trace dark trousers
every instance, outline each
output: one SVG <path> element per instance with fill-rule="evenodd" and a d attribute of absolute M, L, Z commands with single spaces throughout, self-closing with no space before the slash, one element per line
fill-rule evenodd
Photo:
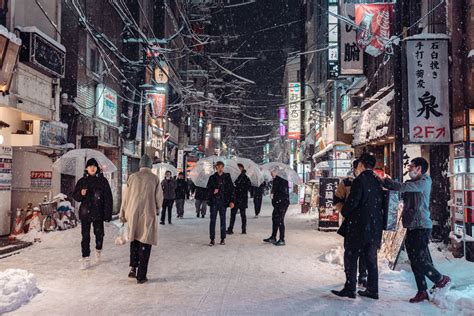
<path fill-rule="evenodd" d="M 356 291 L 357 283 L 357 274 L 358 260 L 361 256 L 365 261 L 367 269 L 367 290 L 374 293 L 378 293 L 378 271 L 377 256 L 378 246 L 374 244 L 367 244 L 361 247 L 345 247 L 344 258 L 344 266 L 346 278 L 345 288 L 351 291 Z"/>
<path fill-rule="evenodd" d="M 442 278 L 441 273 L 436 270 L 433 264 L 432 258 L 428 247 L 430 235 L 431 235 L 431 229 L 417 229 L 413 230 L 407 230 L 405 245 L 411 265 L 411 268 L 414 274 L 418 290 L 419 291 L 426 291 L 427 289 L 426 277 L 434 283 L 439 282 Z"/>
<path fill-rule="evenodd" d="M 226 238 L 226 207 L 222 205 L 216 204 L 218 205 L 211 205 L 210 212 L 210 238 L 211 240 L 215 240 L 215 229 L 217 218 L 218 213 L 220 217 L 220 232 L 221 238 L 222 240 Z"/>
<path fill-rule="evenodd" d="M 168 212 L 168 220 L 169 224 L 171 224 L 172 214 L 172 209 L 174 202 L 174 200 L 170 199 L 166 199 L 163 201 L 161 217 L 161 222 L 165 222 L 166 216 L 166 212 Z"/>
<path fill-rule="evenodd" d="M 205 200 L 195 200 L 195 204 L 196 212 L 198 215 L 202 215 L 205 216 L 207 209 L 207 201 Z"/>
<path fill-rule="evenodd" d="M 279 230 L 280 237 L 279 239 L 283 241 L 285 240 L 285 228 L 284 219 L 288 206 L 275 206 L 272 215 L 272 237 L 276 239 L 276 236 Z"/>
<path fill-rule="evenodd" d="M 363 280 L 363 279 L 367 279 L 368 275 L 367 269 L 366 260 L 365 256 L 360 256 L 358 261 L 359 271 L 359 275 L 358 280 L 359 282 Z"/>
<path fill-rule="evenodd" d="M 137 279 L 142 280 L 146 278 L 148 265 L 149 260 L 151 251 L 152 245 L 143 243 L 139 241 L 135 240 L 130 243 L 130 266 L 136 268 L 137 268 Z"/>
<path fill-rule="evenodd" d="M 254 201 L 255 215 L 257 216 L 259 215 L 261 211 L 262 201 L 262 195 L 258 194 L 255 194 L 254 197 Z"/>
<path fill-rule="evenodd" d="M 176 201 L 177 215 L 178 217 L 182 217 L 184 214 L 184 208 L 185 200 L 183 199 L 177 199 Z"/>
<path fill-rule="evenodd" d="M 89 257 L 91 252 L 90 247 L 90 231 L 92 225 L 93 227 L 93 231 L 95 236 L 96 248 L 97 250 L 101 250 L 103 246 L 104 232 L 104 222 L 101 220 L 91 221 L 87 219 L 83 219 L 81 222 L 81 229 L 82 239 L 81 243 L 82 253 L 82 257 Z"/>
<path fill-rule="evenodd" d="M 229 227 L 229 231 L 232 231 L 235 223 L 237 213 L 240 209 L 240 213 L 242 224 L 242 231 L 246 231 L 247 220 L 246 213 L 246 208 L 240 208 L 236 207 L 232 209 L 231 210 L 231 214 Z"/>

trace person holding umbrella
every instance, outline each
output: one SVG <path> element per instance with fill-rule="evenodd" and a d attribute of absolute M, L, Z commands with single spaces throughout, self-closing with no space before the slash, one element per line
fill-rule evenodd
<path fill-rule="evenodd" d="M 258 217 L 261 211 L 263 197 L 264 189 L 265 191 L 266 182 L 264 182 L 259 186 L 257 186 L 253 187 L 253 197 L 255 213 L 255 218 L 259 218 Z"/>
<path fill-rule="evenodd" d="M 246 175 L 246 171 L 243 165 L 239 163 L 238 166 L 241 172 L 241 173 L 235 182 L 235 187 L 236 203 L 235 207 L 231 209 L 231 214 L 230 223 L 227 232 L 229 235 L 233 234 L 233 229 L 235 222 L 237 213 L 239 210 L 242 222 L 242 234 L 246 234 L 246 225 L 247 223 L 246 210 L 248 206 L 248 195 L 251 184 L 249 177 Z"/>
<path fill-rule="evenodd" d="M 271 192 L 272 204 L 274 208 L 272 215 L 272 235 L 268 238 L 264 239 L 264 242 L 272 243 L 277 246 L 285 246 L 285 229 L 284 218 L 287 210 L 289 206 L 289 182 L 283 178 L 279 176 L 277 170 L 272 170 L 271 173 L 273 180 L 272 190 Z M 276 237 L 279 230 L 280 234 L 279 239 L 277 242 Z"/>
<path fill-rule="evenodd" d="M 81 269 L 87 269 L 90 265 L 90 230 L 92 225 L 94 231 L 96 246 L 95 250 L 96 262 L 100 261 L 103 246 L 104 232 L 104 221 L 108 222 L 112 219 L 113 198 L 110 186 L 107 180 L 103 175 L 98 163 L 93 157 L 87 161 L 84 175 L 77 183 L 73 193 L 73 197 L 76 201 L 81 203 L 79 210 L 79 216 L 81 223 L 81 229 L 82 239 L 81 244 L 82 252 Z"/>

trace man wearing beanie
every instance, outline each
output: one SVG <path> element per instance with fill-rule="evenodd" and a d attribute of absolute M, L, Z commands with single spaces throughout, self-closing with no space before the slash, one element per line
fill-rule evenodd
<path fill-rule="evenodd" d="M 146 153 L 140 160 L 140 170 L 130 176 L 127 182 L 127 188 L 122 203 L 120 214 L 120 220 L 124 223 L 128 223 L 130 246 L 130 265 L 131 269 L 128 276 L 131 278 L 136 278 L 139 284 L 147 282 L 147 269 L 152 245 L 157 245 L 158 239 L 158 229 L 157 214 L 163 202 L 163 193 L 159 178 L 151 172 L 152 161 Z"/>
<path fill-rule="evenodd" d="M 82 257 L 81 269 L 87 269 L 90 265 L 90 230 L 92 225 L 95 236 L 96 246 L 95 254 L 96 256 L 96 263 L 100 261 L 103 244 L 104 234 L 104 221 L 110 222 L 112 216 L 113 200 L 111 189 L 107 180 L 103 175 L 98 163 L 95 159 L 92 158 L 87 161 L 84 175 L 77 183 L 73 195 L 74 199 L 81 203 L 79 210 L 79 216 L 81 223 L 82 243 L 81 241 Z"/>

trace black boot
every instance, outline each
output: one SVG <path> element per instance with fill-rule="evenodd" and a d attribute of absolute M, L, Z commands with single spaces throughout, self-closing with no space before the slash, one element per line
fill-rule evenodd
<path fill-rule="evenodd" d="M 225 245 L 225 239 L 221 239 L 220 245 Z"/>
<path fill-rule="evenodd" d="M 215 241 L 213 240 L 211 240 L 209 244 L 210 247 L 211 245 L 211 247 L 215 245 Z"/>
<path fill-rule="evenodd" d="M 135 267 L 131 267 L 131 269 L 128 275 L 129 278 L 136 278 L 137 274 L 137 268 Z"/>
<path fill-rule="evenodd" d="M 274 243 L 276 242 L 276 238 L 272 237 L 270 237 L 265 239 L 262 241 L 270 243 Z"/>
<path fill-rule="evenodd" d="M 363 291 L 359 290 L 358 293 L 361 296 L 370 298 L 378 300 L 379 298 L 379 297 L 378 293 L 369 291 L 370 290 L 365 290 Z"/>
<path fill-rule="evenodd" d="M 148 280 L 146 277 L 142 279 L 137 279 L 137 283 L 140 284 L 146 283 Z"/>
<path fill-rule="evenodd" d="M 340 297 L 347 297 L 353 299 L 357 298 L 356 297 L 356 295 L 355 291 L 352 291 L 345 288 L 343 288 L 343 289 L 339 291 L 335 290 L 331 290 L 332 293 Z"/>
<path fill-rule="evenodd" d="M 233 230 L 229 228 L 228 230 L 227 228 L 226 234 L 231 235 L 233 234 Z"/>

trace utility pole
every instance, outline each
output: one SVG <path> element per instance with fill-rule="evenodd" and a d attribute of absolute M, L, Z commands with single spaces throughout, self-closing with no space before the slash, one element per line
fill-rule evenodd
<path fill-rule="evenodd" d="M 402 44 L 401 40 L 399 45 L 393 45 L 394 55 L 394 89 L 395 93 L 394 102 L 394 124 L 395 138 L 394 161 L 394 173 L 393 178 L 403 181 L 403 110 L 404 112 L 403 105 L 403 74 L 402 70 L 404 66 L 402 52 Z M 395 14 L 394 33 L 403 37 L 403 31 L 404 1 L 396 1 L 395 6 Z"/>
<path fill-rule="evenodd" d="M 142 125 L 141 134 L 142 143 L 141 150 L 141 155 L 143 156 L 146 152 L 146 138 L 145 140 L 146 134 L 146 109 L 147 111 L 146 101 L 144 104 L 143 99 L 143 90 L 141 90 L 140 95 L 141 119 L 140 117 Z"/>

